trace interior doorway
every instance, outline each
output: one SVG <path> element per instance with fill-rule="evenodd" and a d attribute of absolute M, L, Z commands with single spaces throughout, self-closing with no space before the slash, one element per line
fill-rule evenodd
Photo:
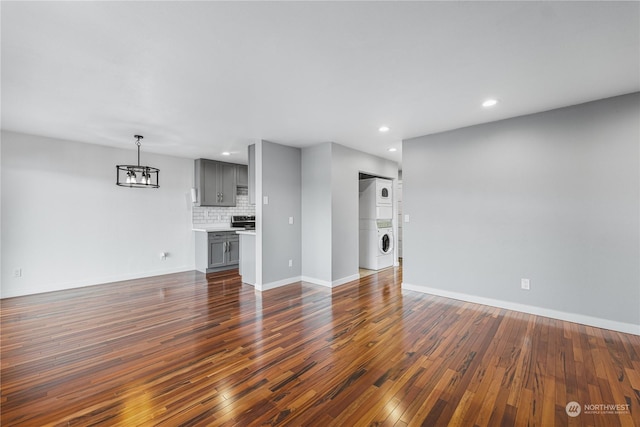
<path fill-rule="evenodd" d="M 395 225 L 397 216 L 396 214 L 395 179 L 364 173 L 359 173 L 359 274 L 361 278 L 387 268 L 393 268 L 397 263 L 396 248 L 397 240 L 395 236 L 396 229 Z"/>

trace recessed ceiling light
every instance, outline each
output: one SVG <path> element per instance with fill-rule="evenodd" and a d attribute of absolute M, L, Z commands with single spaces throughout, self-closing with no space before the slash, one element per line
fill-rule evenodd
<path fill-rule="evenodd" d="M 394 147 L 390 148 L 387 150 L 390 152 L 396 152 L 397 150 L 397 148 L 392 148 Z"/>
<path fill-rule="evenodd" d="M 387 126 L 382 126 L 379 128 L 379 132 L 387 132 L 391 129 Z"/>
<path fill-rule="evenodd" d="M 226 151 L 221 153 L 223 156 L 228 156 L 232 153 Z"/>
<path fill-rule="evenodd" d="M 486 107 L 490 107 L 494 106 L 499 102 L 495 99 L 488 99 L 482 103 L 482 106 L 486 108 Z"/>

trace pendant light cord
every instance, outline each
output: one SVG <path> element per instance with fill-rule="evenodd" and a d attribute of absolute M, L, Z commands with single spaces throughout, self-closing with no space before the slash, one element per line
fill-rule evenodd
<path fill-rule="evenodd" d="M 137 138 L 136 145 L 137 145 L 138 157 L 138 166 L 140 166 L 140 145 L 141 147 L 140 139 L 141 139 L 144 137 L 140 135 L 136 135 L 133 137 Z"/>

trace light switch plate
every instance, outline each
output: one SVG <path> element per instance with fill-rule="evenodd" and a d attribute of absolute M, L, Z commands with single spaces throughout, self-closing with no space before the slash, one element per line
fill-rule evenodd
<path fill-rule="evenodd" d="M 409 223 L 410 222 L 410 218 L 408 214 L 405 214 L 404 217 L 404 221 L 405 223 Z"/>
<path fill-rule="evenodd" d="M 292 215 L 288 220 L 289 224 L 294 224 L 294 218 Z"/>
<path fill-rule="evenodd" d="M 263 199 L 263 203 L 264 205 L 268 205 L 269 203 L 269 201 L 268 196 L 264 196 Z"/>

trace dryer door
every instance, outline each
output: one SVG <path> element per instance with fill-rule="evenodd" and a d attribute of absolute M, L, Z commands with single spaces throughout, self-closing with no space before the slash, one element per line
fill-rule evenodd
<path fill-rule="evenodd" d="M 376 182 L 376 204 L 379 206 L 392 206 L 392 191 L 391 187 L 392 185 L 392 181 L 379 179 Z"/>

